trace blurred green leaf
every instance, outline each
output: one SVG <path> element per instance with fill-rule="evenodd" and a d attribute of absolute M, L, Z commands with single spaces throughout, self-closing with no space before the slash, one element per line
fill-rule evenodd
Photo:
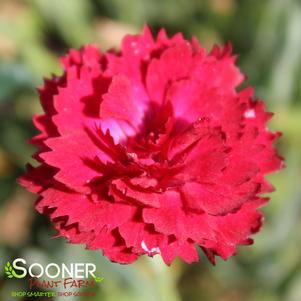
<path fill-rule="evenodd" d="M 56 30 L 60 32 L 65 41 L 75 47 L 79 47 L 86 43 L 91 42 L 93 35 L 93 29 L 90 24 L 91 12 L 91 5 L 89 1 L 83 0 L 54 0 L 50 1 L 38 0 L 33 0 L 33 1 L 41 14 L 45 19 L 49 26 L 54 26 Z"/>
<path fill-rule="evenodd" d="M 33 89 L 34 85 L 34 82 L 30 73 L 25 67 L 19 64 L 15 63 L 10 63 L 0 62 L 0 101 L 4 101 L 15 95 L 17 93 L 25 89 Z"/>

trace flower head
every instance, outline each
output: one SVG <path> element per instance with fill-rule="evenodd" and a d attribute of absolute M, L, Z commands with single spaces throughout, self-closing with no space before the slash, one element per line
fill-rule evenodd
<path fill-rule="evenodd" d="M 149 28 L 145 27 L 143 34 L 135 36 L 129 35 L 123 39 L 120 52 L 114 51 L 103 53 L 95 46 L 89 44 L 78 51 L 73 49 L 61 60 L 64 71 L 62 75 L 45 81 L 44 86 L 39 89 L 41 102 L 45 113 L 34 117 L 34 124 L 41 132 L 30 141 L 39 148 L 34 157 L 40 164 L 36 167 L 28 166 L 27 173 L 18 181 L 28 189 L 40 196 L 35 206 L 39 212 L 49 216 L 60 236 L 66 237 L 70 243 L 85 243 L 88 249 L 100 249 L 112 262 L 131 263 L 144 253 L 150 256 L 160 253 L 166 264 L 170 264 L 177 255 L 189 263 L 199 260 L 196 247 L 200 246 L 212 263 L 216 254 L 225 259 L 235 254 L 237 244 L 246 245 L 252 243 L 251 235 L 259 230 L 263 216 L 257 209 L 268 200 L 260 196 L 274 189 L 263 176 L 282 167 L 282 160 L 273 148 L 273 143 L 280 134 L 267 131 L 266 124 L 273 114 L 265 112 L 263 101 L 253 99 L 253 89 L 249 87 L 239 91 L 237 87 L 243 82 L 244 77 L 236 66 L 230 44 L 222 48 L 216 46 L 208 54 L 195 38 L 190 41 L 185 40 L 180 33 L 169 39 L 163 29 L 154 40 Z"/>

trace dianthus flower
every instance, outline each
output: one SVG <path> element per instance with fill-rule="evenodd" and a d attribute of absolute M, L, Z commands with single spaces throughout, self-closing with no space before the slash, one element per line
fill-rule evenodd
<path fill-rule="evenodd" d="M 49 216 L 60 236 L 66 237 L 70 243 L 85 244 L 88 249 L 100 250 L 112 261 L 120 263 L 131 263 L 144 254 L 151 256 L 159 253 L 168 266 L 177 255 L 188 263 L 199 260 L 197 246 L 201 248 L 213 264 L 217 255 L 225 259 L 235 254 L 237 245 L 247 245 L 252 243 L 251 235 L 258 231 L 261 225 L 262 215 L 257 209 L 267 201 L 261 194 L 273 191 L 273 187 L 264 179 L 265 175 L 282 168 L 282 158 L 277 155 L 273 145 L 279 134 L 268 131 L 266 124 L 273 114 L 266 112 L 262 101 L 253 98 L 254 92 L 250 86 L 239 91 L 238 87 L 245 79 L 236 65 L 230 43 L 223 47 L 215 46 L 208 54 L 195 37 L 190 41 L 184 39 L 180 32 L 169 39 L 162 29 L 155 39 L 147 26 L 142 35 L 128 35 L 123 39 L 120 52 L 113 50 L 103 53 L 95 45 L 88 45 L 79 50 L 70 50 L 69 54 L 62 58 L 63 74 L 47 80 L 39 91 L 44 114 L 35 116 L 33 121 L 41 133 L 31 139 L 31 143 L 39 148 L 34 157 L 40 164 L 35 167 L 28 165 L 27 173 L 18 180 L 27 189 L 39 195 L 36 205 L 38 211 Z"/>

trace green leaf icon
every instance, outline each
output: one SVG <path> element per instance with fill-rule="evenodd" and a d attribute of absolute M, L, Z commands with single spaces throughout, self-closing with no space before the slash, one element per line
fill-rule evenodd
<path fill-rule="evenodd" d="M 5 272 L 8 278 L 14 278 L 13 271 L 14 273 L 14 271 L 9 261 L 6 263 L 5 270 Z"/>
<path fill-rule="evenodd" d="M 104 279 L 104 277 L 94 277 L 95 282 L 98 282 L 99 283 L 103 281 Z"/>

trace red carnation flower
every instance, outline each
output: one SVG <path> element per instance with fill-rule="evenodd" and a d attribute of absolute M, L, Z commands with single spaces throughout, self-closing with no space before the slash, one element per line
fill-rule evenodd
<path fill-rule="evenodd" d="M 196 247 L 200 246 L 212 263 L 216 254 L 225 259 L 235 254 L 237 244 L 247 245 L 252 243 L 251 235 L 260 229 L 262 215 L 257 209 L 268 200 L 261 197 L 262 193 L 271 192 L 274 188 L 263 178 L 266 174 L 281 168 L 282 160 L 273 148 L 273 143 L 280 134 L 267 131 L 266 124 L 273 114 L 265 112 L 263 101 L 253 99 L 253 88 L 236 90 L 245 78 L 236 66 L 230 45 L 220 48 L 216 46 L 208 54 L 195 38 L 190 41 L 185 40 L 180 33 L 169 39 L 162 29 L 155 40 L 147 26 L 142 35 L 134 36 L 128 35 L 122 40 L 121 52 L 113 51 L 103 53 L 93 45 L 86 46 L 79 51 L 71 50 L 68 55 L 61 59 L 64 74 L 45 81 L 44 87 L 39 90 L 41 101 L 45 114 L 34 116 L 34 124 L 42 133 L 32 138 L 31 143 L 40 149 L 33 157 L 41 164 L 37 167 L 28 166 L 27 174 L 20 179 L 20 183 L 29 190 L 40 195 L 36 207 L 39 212 L 48 215 L 58 231 L 58 235 L 66 237 L 70 243 L 85 243 L 88 249 L 100 249 L 112 262 L 131 263 L 139 256 L 160 254 L 168 266 L 177 255 L 189 263 L 199 260 Z"/>

